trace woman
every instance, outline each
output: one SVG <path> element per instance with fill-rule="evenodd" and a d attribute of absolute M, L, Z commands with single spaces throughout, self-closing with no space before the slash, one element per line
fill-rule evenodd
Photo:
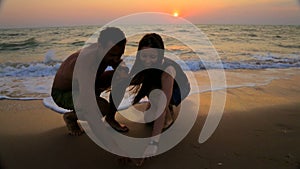
<path fill-rule="evenodd" d="M 168 58 L 164 57 L 164 44 L 161 36 L 155 33 L 147 34 L 139 41 L 138 50 L 135 62 L 130 73 L 131 76 L 134 77 L 131 83 L 133 85 L 132 92 L 136 95 L 133 101 L 133 105 L 137 103 L 145 96 L 149 98 L 151 105 L 150 109 L 159 110 L 152 107 L 152 103 L 164 103 L 160 101 L 164 99 L 166 103 L 163 108 L 163 112 L 150 112 L 159 116 L 154 121 L 152 136 L 156 136 L 149 144 L 148 148 L 146 150 L 146 156 L 154 155 L 157 149 L 159 139 L 159 135 L 162 131 L 170 126 L 173 122 L 173 106 L 178 106 L 181 102 L 188 94 L 190 90 L 190 85 L 186 76 L 179 65 L 174 61 Z M 166 97 L 161 97 L 161 95 L 155 95 L 158 97 L 149 97 L 150 93 L 155 89 L 159 89 L 164 92 Z"/>

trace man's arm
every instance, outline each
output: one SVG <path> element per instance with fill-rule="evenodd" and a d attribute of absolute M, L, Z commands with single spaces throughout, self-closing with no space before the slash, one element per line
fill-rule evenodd
<path fill-rule="evenodd" d="M 62 63 L 55 76 L 52 88 L 63 90 L 72 90 L 72 83 L 73 73 L 77 58 L 79 54 L 79 50 L 78 52 L 74 53 L 70 56 Z"/>

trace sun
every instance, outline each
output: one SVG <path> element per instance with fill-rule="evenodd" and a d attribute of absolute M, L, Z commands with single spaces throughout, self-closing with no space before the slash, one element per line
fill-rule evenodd
<path fill-rule="evenodd" d="M 179 15 L 179 13 L 178 12 L 174 12 L 173 15 L 174 17 L 178 17 Z"/>

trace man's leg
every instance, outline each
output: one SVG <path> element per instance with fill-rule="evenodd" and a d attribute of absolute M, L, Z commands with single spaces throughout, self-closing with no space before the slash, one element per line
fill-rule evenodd
<path fill-rule="evenodd" d="M 111 87 L 111 83 L 114 72 L 115 71 L 106 71 L 101 75 L 99 79 L 96 80 L 96 91 L 95 91 L 97 99 L 98 105 L 103 116 L 106 115 L 106 121 L 116 130 L 122 132 L 126 132 L 129 130 L 128 129 L 125 125 L 121 124 L 115 120 L 115 116 L 117 111 L 117 107 L 121 102 L 124 95 L 126 89 L 120 88 L 122 87 L 116 86 L 117 87 L 112 86 L 112 91 L 115 90 L 115 92 L 118 92 L 117 98 L 112 99 L 112 95 L 110 94 L 109 98 L 109 102 L 99 96 L 101 92 Z"/>
<path fill-rule="evenodd" d="M 71 111 L 73 112 L 68 112 L 63 115 L 63 118 L 65 122 L 69 132 L 69 135 L 74 136 L 78 136 L 83 134 L 84 133 L 77 122 L 78 119 L 76 114 L 75 111 Z"/>
<path fill-rule="evenodd" d="M 127 132 L 129 130 L 125 125 L 120 123 L 115 120 L 115 115 L 117 111 L 117 110 L 116 106 L 117 104 L 117 107 L 120 103 L 119 101 L 115 106 L 113 99 L 112 100 L 112 96 L 110 93 L 109 101 L 110 99 L 109 106 L 109 111 L 107 115 L 106 116 L 106 120 L 111 126 L 112 127 L 116 130 L 120 132 Z"/>
<path fill-rule="evenodd" d="M 106 116 L 110 109 L 110 107 L 109 102 L 105 99 L 101 97 L 96 97 L 97 103 L 103 117 Z"/>
<path fill-rule="evenodd" d="M 69 132 L 69 135 L 76 136 L 78 136 L 82 134 L 83 132 L 77 122 L 78 119 L 74 110 L 74 107 L 72 97 L 72 91 L 64 91 L 57 89 L 52 89 L 51 95 L 53 99 L 58 106 L 66 109 L 73 110 L 73 111 L 65 113 L 63 116 L 63 118 L 65 122 Z"/>

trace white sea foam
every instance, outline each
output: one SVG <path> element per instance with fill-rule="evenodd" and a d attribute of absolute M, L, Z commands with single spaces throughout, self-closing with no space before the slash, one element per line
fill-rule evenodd
<path fill-rule="evenodd" d="M 56 104 L 53 100 L 52 97 L 47 97 L 43 99 L 43 104 L 50 109 L 61 114 L 63 114 L 67 112 L 69 112 L 72 110 L 65 109 L 58 106 Z"/>
<path fill-rule="evenodd" d="M 197 59 L 198 60 L 193 59 L 187 60 L 174 60 L 181 66 L 183 70 L 188 71 L 196 71 L 208 69 L 221 69 L 223 68 L 228 70 L 235 69 L 255 69 L 278 68 L 287 68 L 300 67 L 300 56 L 296 55 L 291 55 L 288 57 L 280 57 L 274 54 L 269 54 L 264 55 L 253 55 L 251 60 L 239 61 L 231 61 L 221 60 L 223 64 L 217 64 L 217 62 L 212 61 L 208 61 Z M 0 77 L 37 77 L 54 76 L 59 67 L 61 62 L 46 59 L 46 62 L 21 63 L 11 63 L 11 62 L 0 64 Z M 134 61 L 134 57 L 126 57 L 124 60 L 129 68 L 131 68 Z"/>

